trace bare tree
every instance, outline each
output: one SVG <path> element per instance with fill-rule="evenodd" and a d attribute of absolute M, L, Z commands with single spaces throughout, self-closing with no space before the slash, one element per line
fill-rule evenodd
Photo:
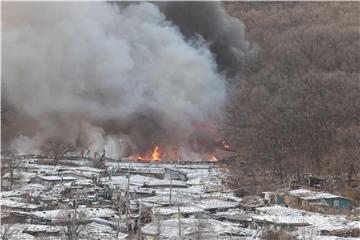
<path fill-rule="evenodd" d="M 178 217 L 177 215 L 178 219 L 178 228 L 179 240 L 182 240 L 182 236 L 181 223 L 181 214 L 180 207 L 178 204 Z"/>
<path fill-rule="evenodd" d="M 284 231 L 268 231 L 264 233 L 263 238 L 267 240 L 291 240 L 292 238 L 292 236 L 288 233 Z"/>
<path fill-rule="evenodd" d="M 98 158 L 97 157 L 97 151 L 94 156 L 94 160 L 92 162 L 92 166 L 96 168 L 105 169 L 105 171 L 107 167 L 106 164 L 106 153 L 104 148 L 103 151 L 102 155 Z M 106 173 L 109 174 L 111 173 Z"/>
<path fill-rule="evenodd" d="M 158 209 L 155 209 L 154 215 L 156 223 L 157 230 L 156 231 L 156 235 L 155 239 L 158 240 L 160 239 L 161 231 L 161 217 L 160 213 Z"/>
<path fill-rule="evenodd" d="M 85 225 L 87 221 L 87 216 L 85 212 L 77 210 L 77 206 L 72 210 L 65 210 L 60 213 L 59 219 L 57 222 L 58 225 L 62 225 L 63 226 L 62 231 L 63 229 L 64 238 L 67 240 L 78 240 L 80 236 L 84 229 Z"/>
<path fill-rule="evenodd" d="M 52 137 L 54 138 L 50 138 L 43 142 L 43 143 L 40 148 L 41 152 L 44 154 L 49 155 L 53 157 L 54 162 L 55 166 L 59 161 L 65 154 L 75 150 L 75 148 L 72 144 L 68 143 L 61 138 L 57 137 Z"/>
<path fill-rule="evenodd" d="M 10 224 L 1 224 L 1 240 L 10 240 L 15 233 L 16 233 L 16 228 L 15 230 L 14 225 Z"/>
<path fill-rule="evenodd" d="M 10 121 L 12 117 L 12 115 L 14 115 L 16 114 L 15 107 L 10 104 L 5 97 L 2 97 L 1 102 L 1 121 L 3 125 L 8 124 Z"/>
<path fill-rule="evenodd" d="M 358 26 L 358 22 L 348 16 L 338 15 L 339 10 L 348 12 L 350 16 L 355 16 L 360 8 L 358 4 L 344 4 L 339 8 L 338 4 L 296 3 L 276 3 L 256 5 L 250 5 L 246 3 L 229 3 L 228 8 L 233 15 L 238 16 L 249 26 L 249 36 L 260 44 L 261 49 L 256 56 L 245 59 L 246 68 L 238 75 L 245 76 L 232 91 L 223 126 L 223 133 L 233 148 L 247 153 L 246 158 L 265 168 L 270 169 L 277 178 L 282 180 L 291 175 L 299 175 L 305 171 L 324 174 L 327 166 L 332 166 L 331 172 L 340 169 L 335 163 L 334 152 L 342 152 L 337 160 L 346 159 L 350 179 L 356 172 L 357 150 L 355 146 L 359 146 L 354 132 L 360 125 L 360 91 L 358 62 L 360 58 Z M 348 130 L 347 137 L 352 131 L 351 136 L 340 140 L 339 129 Z M 270 16 L 261 21 L 254 21 L 254 16 Z M 325 14 L 319 14 L 319 8 L 323 9 Z M 342 48 L 345 41 L 347 44 L 346 48 Z"/>
<path fill-rule="evenodd" d="M 196 240 L 199 240 L 204 239 L 204 235 L 206 228 L 206 227 L 208 223 L 207 219 L 196 219 L 194 223 L 194 236 Z"/>
<path fill-rule="evenodd" d="M 352 181 L 353 176 L 357 176 L 359 170 L 360 164 L 359 165 L 360 159 L 360 126 L 353 126 L 346 129 L 338 129 L 337 134 L 337 143 L 335 151 L 336 165 L 333 169 L 336 169 L 336 175 L 339 175 L 340 172 L 344 172 L 346 169 L 348 181 Z M 341 168 L 338 166 L 343 166 Z"/>
<path fill-rule="evenodd" d="M 2 219 L 9 217 L 10 215 L 10 211 L 7 209 L 1 208 L 1 215 L 2 223 L 0 224 L 1 226 L 1 240 L 7 240 L 11 239 L 14 234 L 16 233 L 16 229 L 14 226 L 13 221 L 7 219 L 6 222 Z"/>
<path fill-rule="evenodd" d="M 2 164 L 2 181 L 3 183 L 3 178 L 8 172 L 9 188 L 11 191 L 12 189 L 16 179 L 20 177 L 21 176 L 19 170 L 19 168 L 22 162 L 21 161 L 21 160 L 13 156 L 8 156 L 10 157 L 4 157 L 1 162 Z"/>
<path fill-rule="evenodd" d="M 119 217 L 118 215 L 118 219 L 117 226 L 116 239 L 120 238 L 119 237 L 119 236 L 121 225 L 123 204 L 122 193 L 121 189 L 117 188 L 116 201 L 116 203 Z"/>

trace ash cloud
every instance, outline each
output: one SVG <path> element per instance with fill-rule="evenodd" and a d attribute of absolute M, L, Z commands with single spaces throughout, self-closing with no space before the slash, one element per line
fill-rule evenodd
<path fill-rule="evenodd" d="M 126 155 L 129 150 L 146 151 L 154 141 L 180 144 L 188 141 L 194 131 L 193 124 L 197 122 L 205 122 L 219 115 L 222 106 L 226 98 L 226 90 L 224 77 L 218 73 L 217 65 L 207 43 L 200 38 L 188 40 L 196 29 L 191 27 L 191 23 L 184 24 L 169 15 L 171 8 L 166 4 L 160 8 L 166 7 L 166 18 L 161 12 L 158 7 L 150 3 L 131 4 L 122 6 L 101 2 L 64 3 L 26 2 L 7 2 L 2 4 L 2 97 L 16 110 L 17 116 L 3 130 L 3 146 L 19 143 L 23 149 L 29 148 L 30 140 L 33 149 L 48 137 L 57 136 L 85 148 L 101 149 L 106 145 L 118 155 Z M 210 49 L 217 49 L 232 41 L 223 35 L 232 29 L 232 21 L 220 21 L 222 12 L 213 11 L 211 6 L 208 11 L 219 17 L 210 21 L 220 28 L 225 27 L 223 32 L 214 34 L 208 29 L 198 33 L 210 43 Z M 228 64 L 228 55 L 223 56 L 218 53 L 216 58 L 221 67 Z M 235 41 L 230 46 L 242 47 L 240 43 Z M 201 23 L 195 27 L 203 28 Z"/>

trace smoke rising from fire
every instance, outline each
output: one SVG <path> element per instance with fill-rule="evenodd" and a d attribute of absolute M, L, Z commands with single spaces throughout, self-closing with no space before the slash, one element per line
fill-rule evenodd
<path fill-rule="evenodd" d="M 102 2 L 80 3 L 48 3 L 44 2 L 20 3 L 3 3 L 2 55 L 3 54 L 2 97 L 16 110 L 17 116 L 3 132 L 3 140 L 19 150 L 29 148 L 36 149 L 47 138 L 57 136 L 82 148 L 98 151 L 105 147 L 116 156 L 130 155 L 131 151 L 146 152 L 155 143 L 181 146 L 188 142 L 195 132 L 194 123 L 207 122 L 219 115 L 222 106 L 226 98 L 226 89 L 224 77 L 218 73 L 217 65 L 208 47 L 208 43 L 201 37 L 194 39 L 185 38 L 178 28 L 161 13 L 158 7 L 150 3 L 131 4 L 122 6 Z M 205 39 L 209 36 L 204 34 Z"/>
<path fill-rule="evenodd" d="M 209 44 L 210 50 L 214 55 L 217 63 L 221 69 L 231 76 L 241 67 L 242 61 L 247 54 L 254 49 L 251 49 L 249 44 L 245 38 L 245 26 L 236 18 L 232 17 L 225 12 L 221 2 L 191 2 L 187 1 L 183 2 L 179 1 L 177 2 L 157 2 L 167 19 L 175 23 L 183 34 L 188 38 L 193 38 L 194 36 L 199 35 L 205 39 Z"/>

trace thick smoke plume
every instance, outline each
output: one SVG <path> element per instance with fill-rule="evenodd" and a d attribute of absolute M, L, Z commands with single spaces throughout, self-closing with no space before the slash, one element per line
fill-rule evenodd
<path fill-rule="evenodd" d="M 14 110 L 16 116 L 3 130 L 3 147 L 8 146 L 21 150 L 38 149 L 40 144 L 48 138 L 58 136 L 82 148 L 98 151 L 105 147 L 116 156 L 125 156 L 133 151 L 140 152 L 148 151 L 152 144 L 185 146 L 197 131 L 194 127 L 196 123 L 207 122 L 218 116 L 226 97 L 226 89 L 224 77 L 218 73 L 217 65 L 204 39 L 220 43 L 210 43 L 210 47 L 225 44 L 207 30 L 199 33 L 202 37 L 189 39 L 192 29 L 185 31 L 178 18 L 169 17 L 172 21 L 168 21 L 156 5 L 149 3 L 119 5 L 101 2 L 81 3 L 47 3 L 43 2 L 21 3 L 8 3 L 2 3 L 2 32 L 2 97 Z M 224 65 L 227 61 L 225 57 L 219 64 Z M 216 21 L 222 18 L 215 13 Z M 233 47 L 242 47 L 234 42 Z M 231 24 L 225 21 L 218 24 Z M 180 28 L 173 24 L 179 24 Z"/>
<path fill-rule="evenodd" d="M 228 76 L 231 76 L 237 72 L 242 65 L 242 61 L 251 49 L 245 38 L 245 26 L 237 19 L 228 15 L 225 11 L 221 2 L 191 2 L 187 1 L 183 2 L 179 1 L 180 2 L 158 2 L 158 4 L 168 20 L 170 20 L 177 25 L 182 33 L 188 38 L 192 38 L 199 35 L 209 43 L 210 50 L 214 55 L 217 63 L 222 70 L 225 71 Z"/>

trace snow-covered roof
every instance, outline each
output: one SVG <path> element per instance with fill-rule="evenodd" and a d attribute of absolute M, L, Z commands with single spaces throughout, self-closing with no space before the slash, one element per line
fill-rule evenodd
<path fill-rule="evenodd" d="M 153 175 L 157 175 L 161 176 L 164 175 L 165 171 L 163 168 L 150 168 L 142 167 L 138 167 L 136 168 L 131 168 L 131 173 L 136 174 L 144 174 Z M 128 172 L 128 168 L 122 167 L 110 167 L 112 170 L 124 172 Z"/>
<path fill-rule="evenodd" d="M 161 194 L 162 195 L 157 195 L 150 197 L 145 198 L 142 200 L 142 204 L 145 206 L 151 206 L 168 205 L 169 203 L 169 195 Z M 190 196 L 179 195 L 177 196 L 172 196 L 171 203 L 174 204 L 185 204 L 190 202 L 194 199 Z"/>
<path fill-rule="evenodd" d="M 172 215 L 177 214 L 180 209 L 180 211 L 181 214 L 196 214 L 203 213 L 204 211 L 204 210 L 198 207 L 194 206 L 183 206 L 179 207 L 179 210 L 178 207 L 157 207 L 152 209 L 152 213 L 154 214 L 165 215 Z"/>
<path fill-rule="evenodd" d="M 10 236 L 9 240 L 33 240 L 38 239 L 55 240 L 59 240 L 64 239 L 63 232 L 63 228 L 60 226 L 43 225 L 25 224 L 13 224 L 9 227 L 14 234 Z M 80 232 L 79 240 L 111 240 L 116 239 L 116 231 L 110 227 L 103 224 L 100 224 L 96 222 L 92 222 L 83 226 L 83 228 Z M 119 240 L 124 239 L 128 239 L 128 234 L 120 232 L 118 238 Z M 35 234 L 42 233 L 46 235 L 44 237 L 36 238 L 28 233 Z M 53 235 L 57 233 L 59 235 Z"/>
<path fill-rule="evenodd" d="M 81 179 L 77 180 L 71 183 L 72 186 L 93 186 L 94 184 L 92 180 L 88 179 Z"/>
<path fill-rule="evenodd" d="M 125 239 L 123 240 L 128 239 L 128 234 L 120 232 L 119 233 L 118 238 L 116 238 L 116 230 L 115 230 L 108 226 L 95 221 L 85 225 L 84 229 L 82 230 L 80 235 L 79 240 L 100 240 L 98 239 L 105 240 L 112 240 L 116 239 L 120 240 Z"/>
<path fill-rule="evenodd" d="M 29 215 L 44 219 L 51 220 L 51 221 L 61 219 L 62 217 L 62 213 L 65 213 L 73 211 L 73 209 L 55 209 L 57 210 L 40 211 L 36 211 L 29 213 Z M 115 215 L 115 213 L 112 209 L 106 208 L 79 208 L 78 211 L 84 212 L 89 219 L 92 218 L 105 218 L 110 217 Z"/>
<path fill-rule="evenodd" d="M 265 214 L 267 215 L 255 215 L 251 217 L 256 221 L 262 221 L 269 222 L 282 225 L 294 225 L 301 226 L 310 225 L 302 219 L 297 217 L 285 216 L 276 216 Z"/>
<path fill-rule="evenodd" d="M 359 222 L 352 222 L 348 220 L 342 215 L 329 215 L 317 213 L 309 212 L 301 210 L 274 205 L 275 206 L 257 208 L 261 215 L 256 215 L 255 219 L 260 220 L 268 221 L 281 224 L 287 224 L 304 223 L 309 225 L 314 226 L 319 230 L 330 231 L 337 230 L 352 229 L 360 226 Z"/>
<path fill-rule="evenodd" d="M 176 188 L 170 189 L 170 188 L 168 185 L 167 187 L 161 188 L 156 188 L 152 189 L 154 190 L 156 194 L 168 195 L 170 192 L 171 189 L 172 193 L 172 195 L 175 196 L 180 196 L 178 195 L 186 196 L 190 196 L 194 198 L 198 198 L 203 195 L 205 194 L 203 187 L 204 186 L 191 186 L 187 188 Z M 149 189 L 151 189 L 150 187 Z"/>
<path fill-rule="evenodd" d="M 212 219 L 203 219 L 181 218 L 180 221 L 180 225 L 182 236 L 186 238 L 200 233 L 203 239 L 218 239 L 219 236 L 224 235 L 248 236 L 253 236 L 256 234 L 255 230 L 248 229 L 240 227 L 240 225 L 231 223 L 223 222 Z M 161 222 L 160 226 L 160 239 L 178 239 L 179 233 L 179 223 L 178 219 L 170 219 Z M 152 236 L 157 235 L 158 227 L 155 221 L 142 228 L 142 232 L 146 235 L 150 235 Z"/>
<path fill-rule="evenodd" d="M 9 199 L 3 198 L 1 199 L 0 200 L 0 205 L 3 207 L 12 208 L 29 209 L 33 210 L 41 208 L 41 206 L 36 204 L 26 203 L 21 202 L 13 200 L 16 198 Z"/>
<path fill-rule="evenodd" d="M 112 169 L 119 170 L 125 170 L 129 168 L 137 172 L 164 174 L 165 172 L 165 168 L 171 168 L 176 169 L 185 173 L 188 173 L 188 171 L 198 170 L 202 171 L 203 170 L 207 171 L 218 166 L 216 164 L 207 162 L 200 162 L 196 163 L 188 162 L 180 162 L 179 164 L 163 161 L 144 162 L 130 161 L 106 161 L 106 165 Z"/>
<path fill-rule="evenodd" d="M 145 184 L 150 187 L 167 187 L 172 185 L 174 187 L 182 187 L 186 188 L 187 186 L 186 182 L 177 180 L 171 180 L 173 181 L 166 179 L 152 179 L 146 183 Z"/>
<path fill-rule="evenodd" d="M 98 174 L 105 172 L 105 170 L 103 169 L 97 168 L 86 166 L 81 166 L 77 167 L 73 167 L 70 169 L 73 169 L 78 170 L 83 172 L 87 172 L 100 173 Z"/>
<path fill-rule="evenodd" d="M 18 196 L 26 194 L 28 194 L 32 197 L 35 197 L 41 194 L 47 188 L 43 185 L 39 184 L 26 184 L 20 188 L 12 191 L 2 191 L 1 193 L 1 197 L 9 197 Z"/>
<path fill-rule="evenodd" d="M 194 205 L 200 208 L 205 210 L 218 209 L 223 209 L 234 208 L 238 206 L 238 203 L 234 202 L 226 201 L 218 199 L 206 199 L 198 201 L 191 203 Z"/>
<path fill-rule="evenodd" d="M 76 178 L 68 176 L 61 176 L 53 175 L 51 176 L 36 176 L 39 178 L 45 181 L 72 181 L 76 180 Z"/>
<path fill-rule="evenodd" d="M 24 229 L 23 232 L 28 233 L 37 233 L 41 232 L 52 233 L 58 233 L 62 230 L 61 227 L 57 226 L 45 225 L 25 224 L 27 225 L 24 225 Z"/>
<path fill-rule="evenodd" d="M 186 172 L 183 170 L 178 168 L 170 167 L 165 167 L 165 171 L 167 171 L 176 172 L 185 176 L 186 176 Z"/>
<path fill-rule="evenodd" d="M 358 240 L 359 238 L 348 237 L 344 237 L 330 236 L 314 236 L 314 240 Z"/>
<path fill-rule="evenodd" d="M 43 201 L 45 199 L 51 200 L 55 200 L 63 195 L 60 194 L 69 186 L 66 186 L 66 183 L 64 184 L 59 183 L 52 186 L 51 190 L 47 191 L 43 191 L 40 195 Z M 70 182 L 69 185 L 71 184 Z"/>
<path fill-rule="evenodd" d="M 171 184 L 170 180 L 157 179 L 157 178 L 150 177 L 139 175 L 130 175 L 130 185 L 138 186 L 140 187 L 146 185 L 150 187 L 163 186 L 170 186 Z M 128 180 L 127 176 L 112 176 L 111 178 L 107 177 L 101 178 L 101 181 L 106 184 L 113 185 L 127 186 Z M 174 180 L 172 182 L 173 187 L 177 186 L 182 187 L 187 187 L 187 186 L 186 182 L 182 181 Z"/>
<path fill-rule="evenodd" d="M 291 196 L 299 197 L 300 198 L 306 200 L 316 200 L 323 199 L 340 198 L 344 198 L 344 197 L 328 193 L 324 192 L 317 192 L 305 189 L 299 189 L 295 190 L 291 190 L 287 193 Z"/>

